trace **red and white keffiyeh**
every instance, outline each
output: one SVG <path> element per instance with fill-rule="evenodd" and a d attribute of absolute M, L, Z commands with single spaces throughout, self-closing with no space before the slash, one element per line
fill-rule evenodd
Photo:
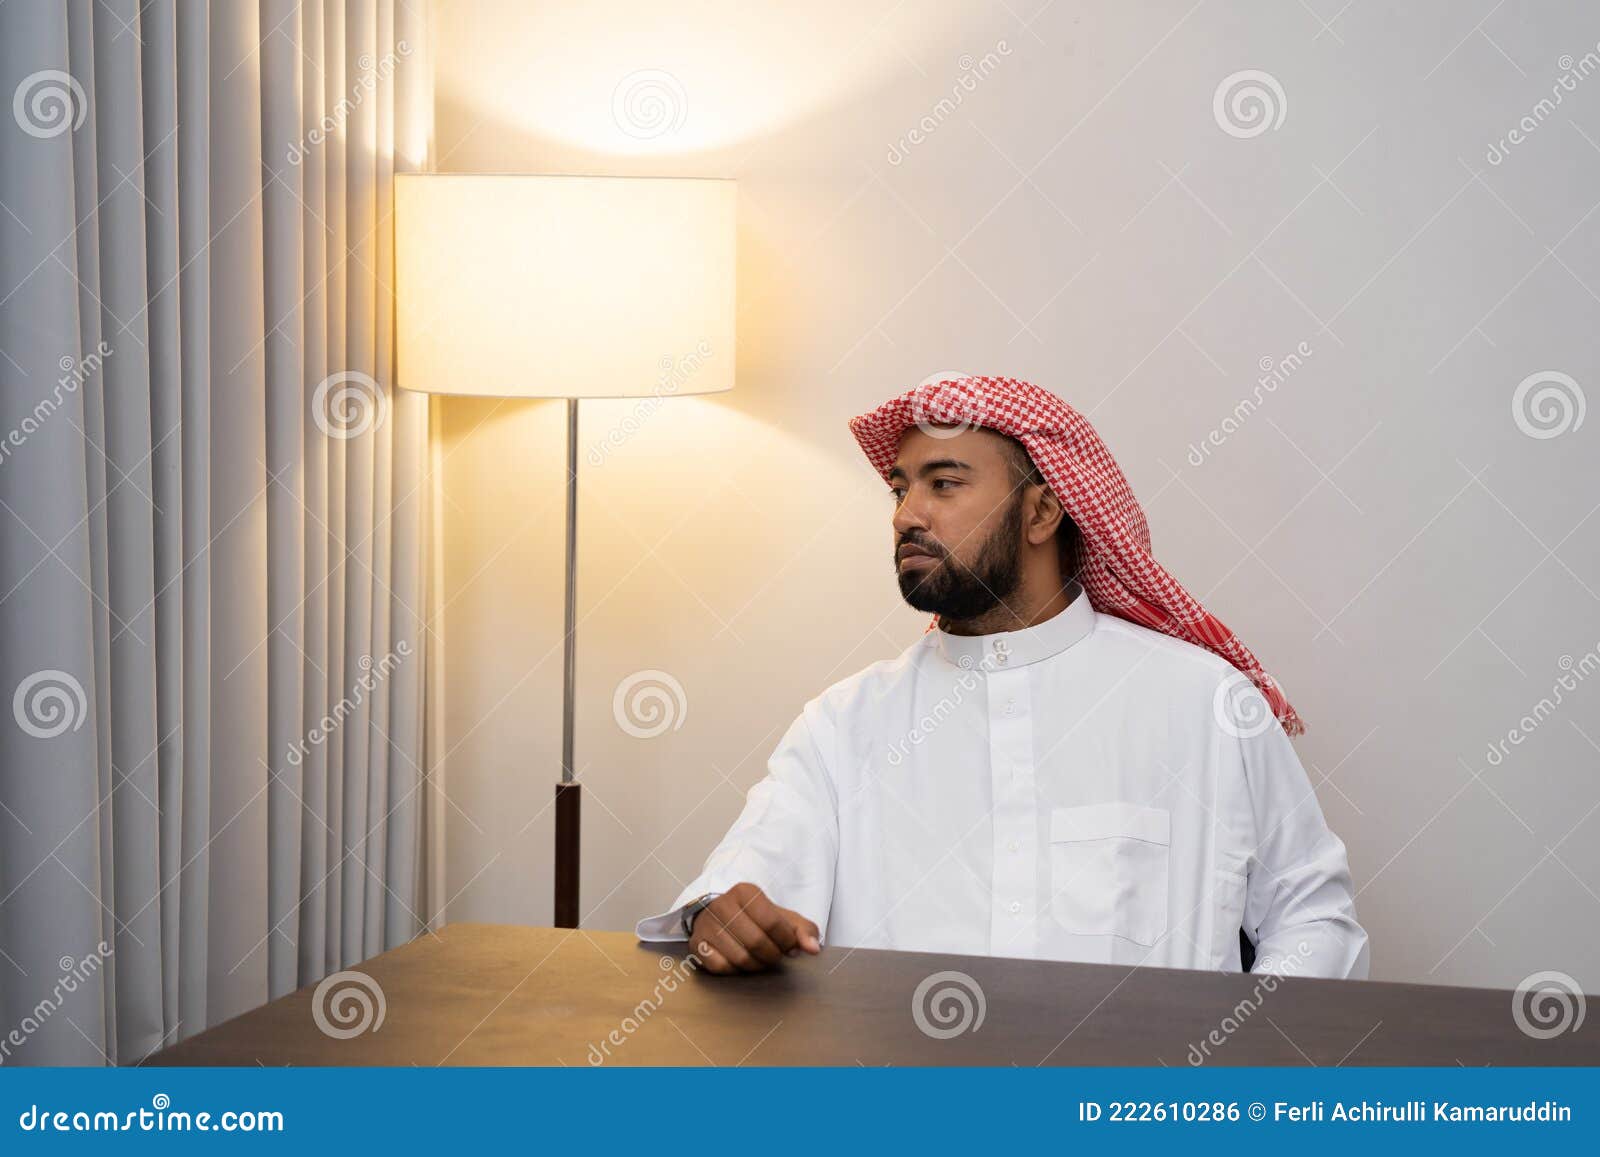
<path fill-rule="evenodd" d="M 1288 734 L 1302 734 L 1304 725 L 1277 684 L 1233 632 L 1209 612 L 1152 557 L 1148 522 L 1122 471 L 1089 421 L 1055 394 L 1025 381 L 1005 377 L 953 376 L 930 379 L 849 422 L 850 430 L 874 467 L 887 480 L 904 430 L 914 425 L 948 437 L 946 426 L 986 427 L 1019 440 L 1082 535 L 1080 580 L 1094 608 L 1208 649 L 1228 661 L 1257 687 Z M 936 615 L 928 629 L 939 625 Z"/>

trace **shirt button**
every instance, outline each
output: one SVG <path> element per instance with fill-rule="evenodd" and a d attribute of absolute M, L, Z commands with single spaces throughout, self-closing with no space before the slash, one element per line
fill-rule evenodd
<path fill-rule="evenodd" d="M 1005 714 L 1010 715 L 1014 713 L 1014 701 L 1007 701 L 1006 705 L 1004 709 Z"/>
<path fill-rule="evenodd" d="M 1013 901 L 1009 906 L 1009 910 L 1014 914 L 1021 912 L 1022 905 L 1018 901 Z"/>
<path fill-rule="evenodd" d="M 1018 851 L 1020 847 L 1019 841 L 1013 839 L 1008 841 L 1007 847 L 1009 851 L 1014 852 Z"/>

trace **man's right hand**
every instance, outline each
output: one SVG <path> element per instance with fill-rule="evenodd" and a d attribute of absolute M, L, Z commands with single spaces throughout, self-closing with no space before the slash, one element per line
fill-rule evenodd
<path fill-rule="evenodd" d="M 816 924 L 798 913 L 775 904 L 755 885 L 744 881 L 734 885 L 715 899 L 695 917 L 689 944 L 708 972 L 721 975 L 764 971 L 782 962 L 783 957 L 802 951 L 815 955 L 821 952 L 820 931 Z"/>

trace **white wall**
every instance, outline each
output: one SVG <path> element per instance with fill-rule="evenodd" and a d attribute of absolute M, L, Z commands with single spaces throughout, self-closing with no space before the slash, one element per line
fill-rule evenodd
<path fill-rule="evenodd" d="M 1349 847 L 1377 978 L 1510 987 L 1535 970 L 1560 969 L 1600 991 L 1600 678 L 1579 676 L 1600 658 L 1600 417 L 1544 439 L 1518 428 L 1512 395 L 1529 374 L 1560 370 L 1592 397 L 1600 386 L 1600 77 L 1585 77 L 1540 113 L 1568 61 L 1595 52 L 1600 25 L 1589 5 L 1255 3 L 772 3 L 592 5 L 435 0 L 440 169 L 735 176 L 741 182 L 738 390 L 725 396 L 669 399 L 582 481 L 578 757 L 585 785 L 584 923 L 617 930 L 668 902 L 734 816 L 775 741 L 808 696 L 917 638 L 925 619 L 900 603 L 891 574 L 887 500 L 847 434 L 844 420 L 939 369 L 1011 374 L 1051 387 L 1093 417 L 1146 505 L 1160 558 L 1249 643 L 1287 688 L 1310 728 L 1298 745 L 1330 821 Z M 449 918 L 549 923 L 551 794 L 560 759 L 562 404 L 449 400 L 443 416 Z M 649 740 L 625 735 L 611 709 L 619 681 L 650 667 L 670 672 L 688 696 L 681 727 Z M 1212 101 L 1225 76 L 1265 69 L 1286 94 L 1282 126 L 1246 139 L 1222 131 Z M 618 84 L 643 69 L 668 72 L 673 129 L 649 140 L 622 131 L 613 106 Z M 1303 341 L 1311 354 L 1205 455 L 1192 451 Z M 1570 662 L 1572 691 L 1497 763 L 1488 749 L 1548 697 Z M 623 418 L 629 402 L 584 407 L 585 449 Z M 1527 115 L 1537 127 L 1492 164 L 1486 150 Z M 929 117 L 922 143 L 896 146 Z"/>

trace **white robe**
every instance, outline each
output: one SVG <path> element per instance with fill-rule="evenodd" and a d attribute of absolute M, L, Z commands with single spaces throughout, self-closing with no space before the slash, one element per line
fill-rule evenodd
<path fill-rule="evenodd" d="M 1226 661 L 1198 647 L 1094 610 L 1080 586 L 1065 611 L 1027 629 L 977 637 L 929 631 L 898 657 L 876 662 L 809 701 L 779 743 L 735 823 L 667 911 L 637 922 L 643 941 L 682 941 L 681 908 L 695 897 L 746 881 L 817 923 L 828 945 L 1238 971 L 1241 926 L 1258 948 L 1254 972 L 1365 979 L 1369 962 L 1367 935 L 1356 920 L 1345 846 L 1330 829 L 1292 744 L 1257 690 Z"/>

